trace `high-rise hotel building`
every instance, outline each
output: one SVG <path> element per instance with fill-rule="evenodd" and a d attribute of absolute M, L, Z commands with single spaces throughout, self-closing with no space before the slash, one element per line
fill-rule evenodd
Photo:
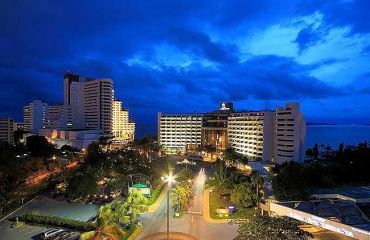
<path fill-rule="evenodd" d="M 287 103 L 284 108 L 280 107 L 275 110 L 276 118 L 274 122 L 275 134 L 274 139 L 275 141 L 273 151 L 274 149 L 275 162 L 280 163 L 294 159 L 300 159 L 300 162 L 304 160 L 305 153 L 305 149 L 306 123 L 303 115 L 300 111 L 300 107 L 298 103 Z"/>
<path fill-rule="evenodd" d="M 274 111 L 265 110 L 259 111 L 234 111 L 232 103 L 222 103 L 219 110 L 203 114 L 158 114 L 158 136 L 159 142 L 168 153 L 186 152 L 189 148 L 193 148 L 210 145 L 221 151 L 229 147 L 234 148 L 236 152 L 240 153 L 247 156 L 252 159 L 277 162 L 280 163 L 287 161 L 298 161 L 300 162 L 304 160 L 304 145 L 306 124 L 298 103 L 287 103 L 284 108 L 278 108 Z"/>
<path fill-rule="evenodd" d="M 239 112 L 231 113 L 228 118 L 228 139 L 229 147 L 234 148 L 237 152 L 250 157 L 250 158 L 261 159 L 267 161 L 272 159 L 273 131 L 274 112 L 270 111 L 252 111 L 248 112 Z"/>
<path fill-rule="evenodd" d="M 107 78 L 99 79 L 84 77 L 76 74 L 68 73 L 64 75 L 64 104 L 49 106 L 42 121 L 43 129 L 39 128 L 33 133 L 43 135 L 51 142 L 59 146 L 66 145 L 70 145 L 77 148 L 86 148 L 91 142 L 96 141 L 102 136 L 114 136 L 118 133 L 118 137 L 126 136 L 125 140 L 134 138 L 135 124 L 128 119 L 128 111 L 120 108 L 119 117 L 115 117 L 114 100 L 114 94 L 113 81 Z M 25 107 L 25 127 L 30 117 L 29 111 Z M 124 143 L 122 141 L 117 143 Z"/>
<path fill-rule="evenodd" d="M 39 100 L 34 100 L 34 101 L 30 103 L 23 108 L 24 124 L 24 130 L 33 134 L 38 134 L 39 130 L 43 128 L 44 122 L 45 121 L 48 110 L 48 104 L 43 102 Z"/>
<path fill-rule="evenodd" d="M 189 149 L 195 149 L 201 145 L 202 141 L 202 122 L 203 114 L 166 114 L 158 113 L 158 138 L 160 143 L 165 147 L 165 151 L 169 153 L 175 153 L 184 152 Z"/>
<path fill-rule="evenodd" d="M 11 118 L 0 118 L 0 141 L 4 141 L 10 143 L 8 144 L 13 144 L 14 142 L 14 120 Z"/>
<path fill-rule="evenodd" d="M 128 109 L 126 109 L 122 108 L 122 101 L 115 99 L 113 103 L 113 110 L 112 131 L 114 139 L 112 140 L 116 143 L 126 143 L 131 142 L 134 140 L 135 130 L 135 124 L 133 121 L 129 120 L 129 113 Z"/>
<path fill-rule="evenodd" d="M 71 107 L 72 119 L 72 125 L 73 129 L 100 130 L 106 135 L 112 134 L 112 118 L 114 94 L 113 85 L 113 81 L 110 79 L 94 79 L 68 73 L 64 77 L 64 105 Z"/>

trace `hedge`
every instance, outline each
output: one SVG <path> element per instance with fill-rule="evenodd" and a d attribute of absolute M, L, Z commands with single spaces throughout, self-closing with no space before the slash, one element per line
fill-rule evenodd
<path fill-rule="evenodd" d="M 44 215 L 37 212 L 30 212 L 26 214 L 19 217 L 19 220 L 22 221 L 29 223 L 33 223 L 43 225 L 47 225 L 65 228 L 72 230 L 83 231 L 91 231 L 97 228 L 95 226 L 94 224 L 90 222 L 86 222 L 72 219 L 63 217 L 53 216 Z"/>

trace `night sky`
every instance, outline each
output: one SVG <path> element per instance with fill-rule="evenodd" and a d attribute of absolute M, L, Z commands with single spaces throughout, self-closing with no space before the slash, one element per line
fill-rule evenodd
<path fill-rule="evenodd" d="M 97 78 L 108 77 L 114 80 L 116 97 L 120 98 L 129 109 L 132 117 L 137 123 L 137 133 L 156 133 L 156 112 L 203 112 L 216 109 L 220 101 L 233 101 L 238 110 L 273 108 L 288 101 L 300 101 L 307 121 L 338 123 L 370 123 L 370 0 L 339 0 L 307 1 L 285 0 L 248 1 L 154 0 L 150 1 L 138 0 L 99 1 L 1 0 L 0 8 L 0 116 L 10 116 L 22 121 L 22 106 L 34 99 L 40 99 L 50 103 L 63 103 L 63 75 L 67 70 L 83 75 Z"/>

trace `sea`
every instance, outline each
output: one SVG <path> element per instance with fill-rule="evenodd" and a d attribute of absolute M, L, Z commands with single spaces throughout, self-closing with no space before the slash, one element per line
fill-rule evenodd
<path fill-rule="evenodd" d="M 338 149 L 339 144 L 342 143 L 345 145 L 356 145 L 362 143 L 366 141 L 370 144 L 370 126 L 364 125 L 307 125 L 306 134 L 306 148 L 312 148 L 315 143 L 327 145 L 331 146 L 334 149 Z"/>

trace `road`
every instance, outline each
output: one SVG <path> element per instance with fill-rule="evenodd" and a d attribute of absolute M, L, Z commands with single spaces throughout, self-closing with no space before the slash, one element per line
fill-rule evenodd
<path fill-rule="evenodd" d="M 206 175 L 203 171 L 200 171 L 194 180 L 193 189 L 193 195 L 194 197 L 190 204 L 190 207 L 187 213 L 180 219 L 176 219 L 172 218 L 173 214 L 172 209 L 170 213 L 170 232 L 180 232 L 198 238 L 196 239 L 206 240 L 210 239 L 215 240 L 223 240 L 234 239 L 237 233 L 237 226 L 228 224 L 214 224 L 206 222 L 203 217 L 204 181 L 205 183 Z M 140 219 L 143 223 L 144 229 L 143 233 L 139 237 L 139 239 L 146 236 L 149 236 L 158 232 L 166 232 L 166 201 L 163 200 L 157 212 L 153 213 L 146 213 L 141 215 Z"/>

